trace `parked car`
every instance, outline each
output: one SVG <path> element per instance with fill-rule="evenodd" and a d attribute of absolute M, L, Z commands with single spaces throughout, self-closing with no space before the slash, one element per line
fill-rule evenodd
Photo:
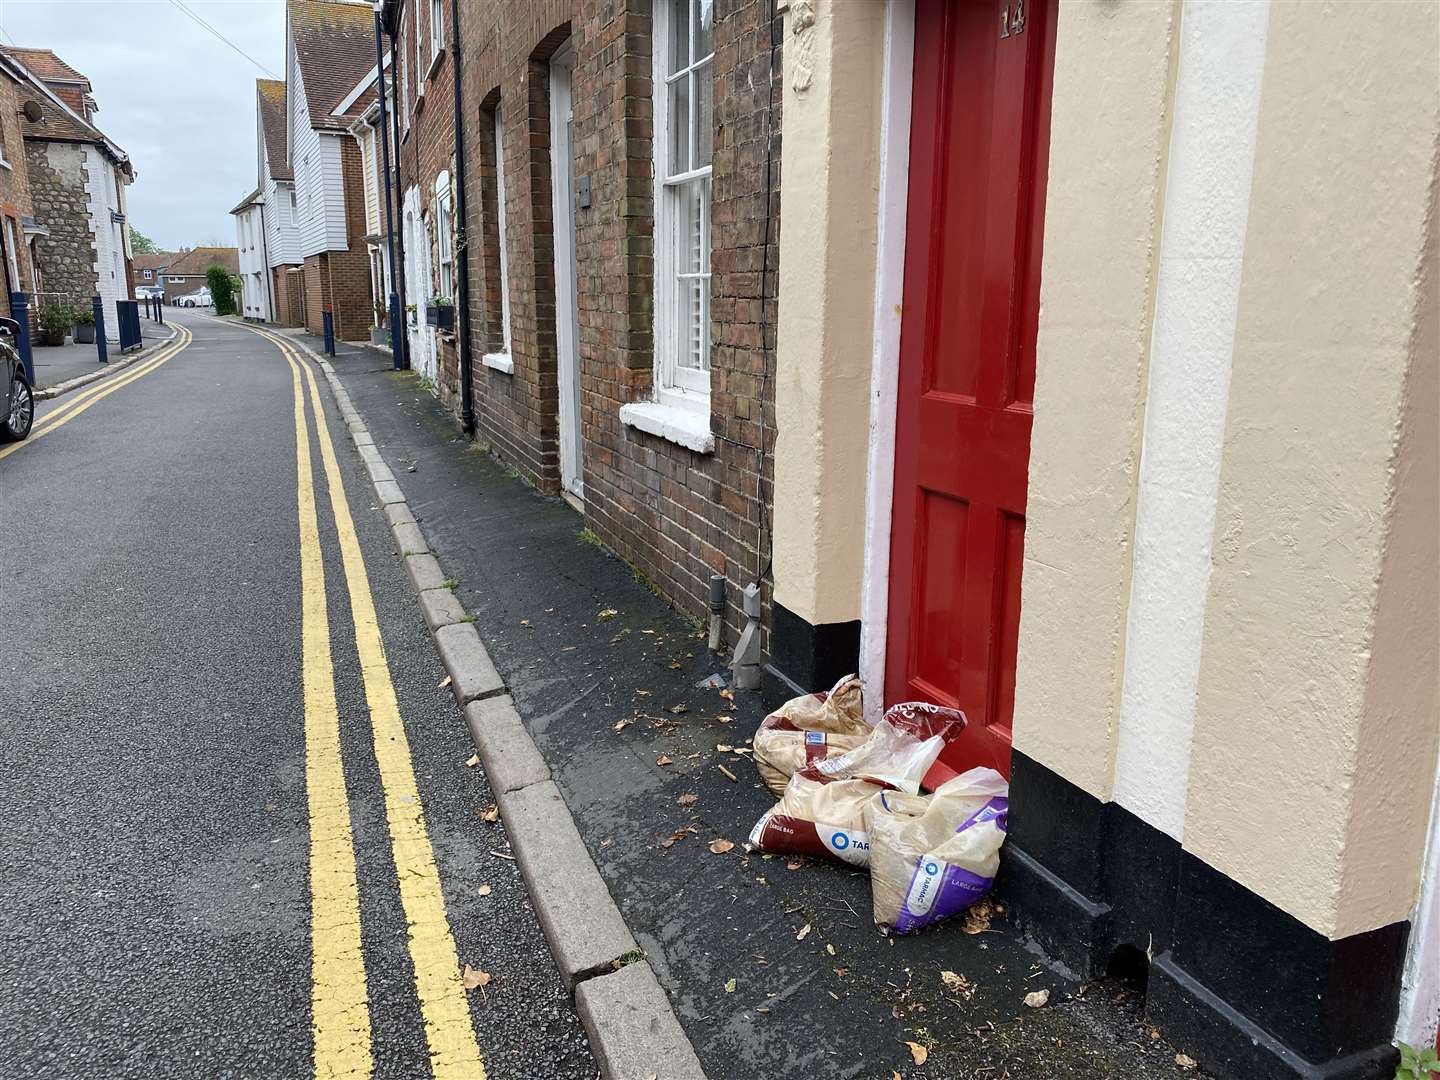
<path fill-rule="evenodd" d="M 3 377 L 3 394 L 0 398 L 0 442 L 20 441 L 29 435 L 34 420 L 34 400 L 32 390 L 15 345 L 19 332 L 19 324 L 9 318 L 0 318 L 0 373 Z"/>
<path fill-rule="evenodd" d="M 190 293 L 184 294 L 175 299 L 174 304 L 179 307 L 212 307 L 213 301 L 209 288 L 205 287 Z"/>
<path fill-rule="evenodd" d="M 138 300 L 144 300 L 163 299 L 164 295 L 164 291 L 162 287 L 156 286 L 138 286 L 135 291 L 135 298 Z"/>

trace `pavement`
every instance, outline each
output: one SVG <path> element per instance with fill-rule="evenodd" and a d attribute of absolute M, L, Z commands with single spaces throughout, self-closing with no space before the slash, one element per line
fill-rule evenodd
<path fill-rule="evenodd" d="M 1082 982 L 1012 926 L 1005 910 L 992 904 L 984 917 L 903 938 L 884 937 L 872 925 L 867 875 L 833 864 L 746 854 L 742 841 L 771 800 L 743 751 L 764 712 L 754 694 L 727 696 L 701 685 L 725 666 L 706 650 L 700 629 L 654 593 L 646 580 L 604 549 L 563 500 L 539 494 L 467 439 L 414 375 L 392 371 L 387 356 L 341 344 L 332 366 L 364 433 L 438 565 L 425 568 L 453 588 L 513 704 L 522 750 L 509 760 L 487 760 L 505 807 L 508 787 L 524 793 L 552 783 L 601 878 L 711 1080 L 792 1077 L 1150 1078 L 1203 1075 L 1144 1018 L 1141 989 L 1114 978 Z M 617 975 L 580 983 L 579 998 L 620 990 L 619 977 L 643 978 L 638 962 Z M 1026 996 L 1049 990 L 1045 1006 L 1028 1007 Z"/>
<path fill-rule="evenodd" d="M 472 1043 L 490 1078 L 594 1078 L 598 1071 L 570 990 L 554 964 L 483 768 L 469 765 L 471 742 L 392 535 L 324 380 L 319 383 L 346 515 L 335 508 L 319 425 L 305 427 L 317 531 L 303 541 L 293 374 L 277 347 L 242 327 L 190 313 L 173 317 L 194 339 L 77 393 L 42 403 L 31 439 L 0 450 L 0 544 L 8 618 L 0 621 L 7 747 L 0 759 L 0 816 L 8 824 L 0 883 L 0 1075 L 59 1077 L 298 1077 L 315 1073 L 317 1054 L 359 1063 L 379 1078 L 480 1075 L 455 1049 Z M 377 691 L 389 681 L 396 708 L 387 712 Z M 324 687 L 333 682 L 335 713 L 326 713 Z M 313 645 L 328 635 L 330 661 Z"/>
<path fill-rule="evenodd" d="M 69 336 L 63 346 L 43 346 L 36 344 L 32 348 L 37 390 L 47 390 L 83 376 L 92 375 L 97 378 L 146 352 L 150 352 L 170 337 L 174 327 L 153 322 L 144 317 L 142 304 L 142 351 L 120 354 L 118 342 L 109 342 L 107 348 L 109 363 L 102 365 L 99 361 L 96 343 L 78 344 Z"/>

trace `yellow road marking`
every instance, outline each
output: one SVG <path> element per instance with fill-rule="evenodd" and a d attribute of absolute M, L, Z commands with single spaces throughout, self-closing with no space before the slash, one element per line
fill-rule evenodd
<path fill-rule="evenodd" d="M 302 625 L 307 797 L 309 807 L 312 968 L 312 1003 L 315 1075 L 322 1080 L 344 1077 L 370 1077 L 372 1068 L 370 1021 L 361 936 L 356 866 L 340 742 L 322 551 L 319 538 L 310 443 L 301 378 L 292 365 L 292 384 L 295 406 L 298 506 L 301 560 Z"/>
<path fill-rule="evenodd" d="M 108 380 L 102 388 L 89 392 L 80 399 L 67 403 L 60 409 L 36 420 L 32 431 L 27 439 L 0 449 L 0 460 L 27 446 L 32 445 L 42 437 L 63 426 L 111 394 L 148 374 L 181 352 L 189 343 L 192 336 L 182 328 L 183 340 L 169 346 L 150 360 L 112 380 Z"/>
<path fill-rule="evenodd" d="M 177 336 L 158 350 L 154 355 L 110 378 L 103 378 L 76 394 L 56 403 L 56 407 L 42 417 L 37 415 L 35 423 L 37 427 L 44 425 L 108 389 L 122 379 L 126 379 L 152 368 L 157 360 L 170 355 L 184 346 L 188 339 L 183 328 L 177 328 Z"/>
<path fill-rule="evenodd" d="M 385 795 L 386 809 L 402 904 L 408 924 L 409 946 L 435 1080 L 485 1080 L 486 1074 L 475 1035 L 432 847 L 427 832 L 410 751 L 385 654 L 367 574 L 313 370 L 285 339 L 255 330 L 279 346 L 297 379 L 304 368 L 344 567 L 364 685 L 371 716 L 374 750 Z"/>

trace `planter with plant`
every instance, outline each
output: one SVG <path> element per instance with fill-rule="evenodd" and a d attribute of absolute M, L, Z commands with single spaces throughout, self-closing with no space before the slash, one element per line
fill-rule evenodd
<path fill-rule="evenodd" d="M 427 306 L 426 314 L 428 324 L 446 332 L 453 332 L 455 323 L 455 310 L 453 302 L 449 297 L 439 297 L 434 300 L 433 304 Z"/>
<path fill-rule="evenodd" d="M 40 310 L 38 318 L 38 344 L 45 346 L 60 346 L 64 344 L 66 336 L 75 322 L 75 310 L 69 306 L 55 302 L 51 302 L 44 305 Z"/>
<path fill-rule="evenodd" d="M 95 318 L 92 310 L 84 307 L 76 307 L 74 311 L 73 335 L 75 343 L 94 343 L 96 338 Z"/>

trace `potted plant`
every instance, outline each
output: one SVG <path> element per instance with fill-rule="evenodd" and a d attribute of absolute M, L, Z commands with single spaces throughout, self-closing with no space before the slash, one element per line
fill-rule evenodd
<path fill-rule="evenodd" d="M 66 336 L 75 321 L 75 314 L 73 309 L 57 302 L 49 302 L 40 309 L 38 320 L 39 336 L 39 344 L 45 346 L 60 346 L 64 344 Z"/>
<path fill-rule="evenodd" d="M 417 321 L 417 306 L 413 303 L 405 305 L 405 309 L 409 325 L 416 325 Z"/>
<path fill-rule="evenodd" d="M 75 343 L 94 343 L 96 334 L 94 314 L 89 308 L 77 307 L 74 311 L 73 336 Z"/>
<path fill-rule="evenodd" d="M 448 297 L 437 297 L 432 305 L 427 306 L 427 322 L 439 330 L 447 332 L 453 332 L 455 323 L 455 311 L 453 301 Z"/>

